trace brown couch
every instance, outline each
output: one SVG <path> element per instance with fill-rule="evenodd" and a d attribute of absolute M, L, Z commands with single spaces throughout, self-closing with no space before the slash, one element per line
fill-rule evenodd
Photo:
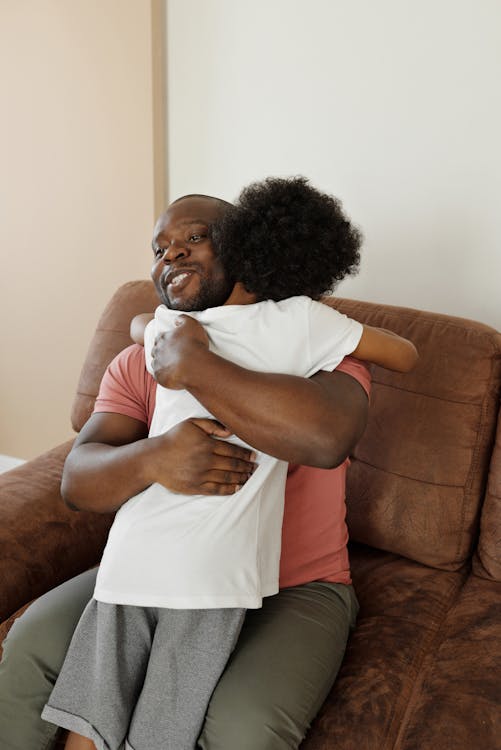
<path fill-rule="evenodd" d="M 417 369 L 405 376 L 374 368 L 372 404 L 367 430 L 355 453 L 348 479 L 348 509 L 353 577 L 361 605 L 358 627 L 350 641 L 339 678 L 302 746 L 306 750 L 493 750 L 501 747 L 501 422 L 496 436 L 501 380 L 501 336 L 491 328 L 471 321 L 402 308 L 337 299 L 334 305 L 354 318 L 393 330 L 412 339 L 421 353 Z M 111 518 L 67 510 L 58 490 L 63 462 L 70 447 L 70 442 L 0 477 L 1 603 L 2 638 L 23 604 L 98 562 Z M 73 410 L 73 426 L 78 432 L 90 413 L 104 367 L 118 351 L 130 343 L 127 326 L 134 313 L 154 308 L 156 299 L 150 282 L 132 282 L 119 290 L 103 314 L 84 365 Z"/>

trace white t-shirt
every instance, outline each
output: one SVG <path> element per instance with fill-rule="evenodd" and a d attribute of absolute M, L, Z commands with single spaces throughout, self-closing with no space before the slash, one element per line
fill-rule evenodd
<path fill-rule="evenodd" d="M 125 503 L 116 514 L 99 570 L 94 596 L 97 600 L 110 603 L 186 609 L 235 607 L 256 608 L 261 606 L 263 598 L 278 592 L 281 531 L 287 463 L 258 452 L 256 471 L 239 491 L 230 496 L 183 495 L 172 492 L 159 484 L 154 484 Z M 302 296 L 277 302 L 267 301 L 249 305 L 224 306 L 190 314 L 203 325 L 209 337 L 211 350 L 234 363 L 255 371 L 289 374 L 308 377 L 320 370 L 332 370 L 357 347 L 362 331 L 361 324 L 310 298 Z M 188 391 L 165 389 L 158 384 L 150 436 L 161 434 L 186 418 L 212 416 Z M 172 326 L 179 313 L 160 305 L 145 334 L 146 363 L 150 367 L 152 345 L 156 335 Z M 246 445 L 232 435 L 230 441 Z"/>

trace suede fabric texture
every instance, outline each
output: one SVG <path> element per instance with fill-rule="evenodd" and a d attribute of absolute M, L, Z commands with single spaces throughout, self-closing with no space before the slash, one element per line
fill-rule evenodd
<path fill-rule="evenodd" d="M 91 567 L 99 562 L 108 531 L 112 520 L 111 516 L 83 512 L 77 513 L 68 509 L 60 495 L 60 484 L 64 461 L 72 445 L 70 441 L 12 470 L 0 475 L 0 584 L 1 588 L 0 609 L 0 623 L 24 604 L 69 578 Z"/>
<path fill-rule="evenodd" d="M 153 312 L 160 303 L 153 284 L 147 281 L 128 282 L 119 288 L 110 301 L 101 315 L 81 373 L 71 415 L 72 426 L 76 432 L 80 431 L 92 412 L 104 371 L 112 359 L 122 350 L 133 343 L 130 337 L 130 322 L 135 315 L 144 312 Z"/>
<path fill-rule="evenodd" d="M 449 608 L 458 596 L 467 573 L 439 571 L 395 555 L 355 544 L 351 546 L 350 555 L 354 584 L 360 603 L 360 611 L 356 629 L 349 642 L 344 662 L 333 689 L 302 746 L 308 750 L 330 750 L 334 748 L 356 748 L 360 750 L 380 750 L 399 747 L 397 740 L 413 697 L 415 686 L 430 654 L 435 651 L 441 639 L 441 630 Z"/>
<path fill-rule="evenodd" d="M 414 372 L 404 376 L 373 367 L 373 390 L 368 427 L 355 452 L 349 472 L 347 497 L 352 575 L 361 607 L 357 628 L 351 638 L 338 679 L 301 747 L 307 750 L 468 750 L 501 748 L 499 700 L 501 686 L 501 427 L 497 426 L 501 385 L 501 336 L 491 328 L 475 322 L 427 312 L 331 298 L 326 302 L 364 323 L 386 327 L 411 339 L 419 349 L 420 361 Z M 111 518 L 67 511 L 59 495 L 59 480 L 65 455 L 70 448 L 67 444 L 0 477 L 2 617 L 6 619 L 0 632 L 4 635 L 23 603 L 98 562 Z M 129 344 L 129 320 L 137 313 L 155 309 L 157 301 L 151 282 L 139 281 L 122 286 L 103 313 L 83 369 L 72 413 L 74 429 L 79 430 L 92 410 L 104 369 L 115 354 Z"/>
<path fill-rule="evenodd" d="M 334 687 L 301 747 L 307 750 L 329 750 L 340 748 L 363 750 L 473 750 L 480 748 L 500 748 L 501 718 L 499 706 L 501 663 L 500 592 L 493 591 L 491 583 L 469 574 L 468 569 L 452 572 L 434 570 L 394 555 L 355 545 L 351 549 L 352 572 L 361 607 L 357 628 L 350 640 L 343 665 Z"/>
<path fill-rule="evenodd" d="M 501 649 L 500 600 L 493 597 L 490 582 L 471 575 L 442 624 L 441 642 L 433 655 L 428 655 L 426 663 L 415 689 L 408 721 L 402 729 L 400 738 L 402 750 L 454 750 L 458 748 L 488 748 L 494 750 L 501 747 L 501 720 L 500 701 Z"/>
<path fill-rule="evenodd" d="M 486 495 L 482 510 L 480 522 L 480 536 L 477 550 L 473 560 L 473 569 L 478 576 L 496 581 L 501 582 L 501 533 L 500 529 L 501 509 L 501 410 L 498 422 L 496 441 L 492 455 Z"/>
<path fill-rule="evenodd" d="M 414 372 L 403 375 L 374 367 L 370 418 L 365 434 L 357 447 L 347 486 L 348 518 L 351 539 L 408 557 L 419 562 L 446 570 L 458 570 L 470 556 L 477 539 L 480 506 L 483 499 L 496 426 L 501 373 L 501 336 L 488 326 L 447 316 L 365 303 L 343 301 L 335 306 L 348 315 L 371 325 L 387 328 L 411 339 L 421 355 Z"/>

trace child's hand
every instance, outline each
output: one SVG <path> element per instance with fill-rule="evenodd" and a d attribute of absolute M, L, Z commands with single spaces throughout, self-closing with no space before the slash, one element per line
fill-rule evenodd
<path fill-rule="evenodd" d="M 130 336 L 133 341 L 138 344 L 144 346 L 144 332 L 147 325 L 154 317 L 154 313 L 143 313 L 135 316 L 132 320 L 130 326 Z"/>
<path fill-rule="evenodd" d="M 185 315 L 180 315 L 176 320 L 173 328 L 159 335 L 156 339 L 152 351 L 152 367 L 156 381 L 164 387 L 181 390 L 184 386 L 182 382 L 182 373 L 185 366 L 189 364 L 189 360 L 195 351 L 202 349 L 209 350 L 209 338 L 203 326 L 192 317 Z"/>

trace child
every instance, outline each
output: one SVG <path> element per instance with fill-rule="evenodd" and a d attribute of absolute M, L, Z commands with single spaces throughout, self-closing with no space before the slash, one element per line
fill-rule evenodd
<path fill-rule="evenodd" d="M 98 748 L 119 748 L 133 722 L 144 747 L 181 750 L 194 748 L 210 695 L 237 639 L 246 608 L 260 607 L 262 598 L 277 592 L 286 462 L 260 454 L 256 472 L 234 496 L 181 496 L 155 484 L 123 505 L 117 515 L 101 563 L 94 598 L 81 619 L 59 679 L 43 716 L 93 739 Z M 322 369 L 333 370 L 348 353 L 403 372 L 413 367 L 416 355 L 413 345 L 392 334 L 364 326 L 315 301 L 358 265 L 360 236 L 343 215 L 338 201 L 311 188 L 303 178 L 288 180 L 271 179 L 247 188 L 211 232 L 216 251 L 237 291 L 230 299 L 250 299 L 255 304 L 230 304 L 191 314 L 205 327 L 212 351 L 246 368 L 308 376 Z M 211 416 L 187 391 L 174 391 L 158 386 L 155 412 L 149 435 L 160 434 L 188 417 Z M 147 667 L 145 686 L 137 704 L 114 663 L 122 660 L 141 661 L 142 681 Z M 173 324 L 179 314 L 161 305 L 146 332 L 146 360 L 149 367 L 155 336 Z M 114 674 L 103 688 L 90 669 L 85 675 L 77 666 L 109 658 Z M 162 698 L 163 713 L 151 711 L 151 692 L 158 692 L 167 684 L 168 695 Z M 141 632 L 154 615 L 158 623 L 152 644 L 146 644 Z M 183 697 L 193 699 L 185 713 Z M 115 697 L 116 711 L 105 704 Z"/>

